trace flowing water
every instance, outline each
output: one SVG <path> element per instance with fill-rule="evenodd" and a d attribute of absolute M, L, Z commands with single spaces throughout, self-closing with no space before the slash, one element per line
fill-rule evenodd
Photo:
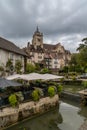
<path fill-rule="evenodd" d="M 69 102 L 61 101 L 59 109 L 58 108 L 52 111 L 46 113 L 40 116 L 30 119 L 28 119 L 19 123 L 18 124 L 7 129 L 5 130 L 78 130 L 80 127 L 84 122 L 87 118 L 87 107 L 80 107 L 79 105 L 77 106 L 78 105 L 71 103 L 73 102 Z"/>

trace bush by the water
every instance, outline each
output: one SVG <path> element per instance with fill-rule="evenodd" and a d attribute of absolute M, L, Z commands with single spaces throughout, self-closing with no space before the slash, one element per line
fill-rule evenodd
<path fill-rule="evenodd" d="M 87 81 L 83 81 L 82 84 L 85 90 L 86 88 L 87 90 Z"/>
<path fill-rule="evenodd" d="M 59 94 L 62 92 L 63 88 L 64 87 L 60 84 L 58 85 L 57 86 L 57 90 Z"/>
<path fill-rule="evenodd" d="M 15 107 L 17 104 L 18 103 L 17 98 L 15 94 L 11 94 L 9 97 L 9 102 L 12 107 Z"/>
<path fill-rule="evenodd" d="M 34 101 L 38 101 L 40 97 L 39 94 L 38 90 L 34 90 L 32 93 L 32 97 Z"/>
<path fill-rule="evenodd" d="M 54 86 L 50 86 L 48 89 L 48 94 L 51 98 L 52 97 L 55 95 L 55 90 Z"/>
<path fill-rule="evenodd" d="M 75 81 L 76 80 L 76 76 L 72 76 L 72 80 Z"/>

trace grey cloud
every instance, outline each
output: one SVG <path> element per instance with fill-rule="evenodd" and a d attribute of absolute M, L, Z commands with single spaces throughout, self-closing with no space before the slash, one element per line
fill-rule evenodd
<path fill-rule="evenodd" d="M 9 39 L 13 40 L 17 45 L 22 46 L 24 46 L 24 44 L 27 40 L 31 40 L 33 34 L 37 25 L 40 27 L 41 32 L 45 33 L 44 34 L 44 41 L 49 41 L 55 43 L 53 42 L 58 42 L 59 39 L 61 41 L 66 48 L 72 50 L 70 51 L 75 51 L 75 50 L 79 43 L 79 40 L 78 35 L 83 38 L 87 33 L 87 17 L 86 19 L 87 13 L 87 1 L 85 0 L 80 1 L 78 0 L 43 0 L 45 1 L 39 0 L 0 0 L 0 35 Z M 72 44 L 73 42 L 74 46 L 72 46 Z M 62 38 L 66 37 L 65 38 L 65 39 Z"/>

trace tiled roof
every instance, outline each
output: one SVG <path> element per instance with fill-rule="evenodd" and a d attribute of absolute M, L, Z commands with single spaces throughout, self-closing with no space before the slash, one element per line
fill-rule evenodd
<path fill-rule="evenodd" d="M 71 54 L 69 50 L 65 50 L 67 54 Z"/>
<path fill-rule="evenodd" d="M 27 55 L 23 50 L 18 47 L 13 43 L 1 37 L 0 38 L 0 48 L 4 50 L 5 50 L 19 54 L 24 56 L 28 56 Z"/>
<path fill-rule="evenodd" d="M 55 59 L 59 59 L 63 58 L 63 53 L 57 53 L 53 52 L 55 53 L 51 53 L 51 56 Z"/>
<path fill-rule="evenodd" d="M 45 44 L 44 42 L 43 47 L 48 50 L 52 50 L 55 49 L 56 45 L 49 44 Z"/>
<path fill-rule="evenodd" d="M 51 49 L 51 50 L 55 49 L 59 46 L 63 47 L 64 48 L 61 44 L 62 43 L 58 43 L 54 45 L 55 44 L 48 44 L 44 43 L 43 45 L 45 49 Z"/>

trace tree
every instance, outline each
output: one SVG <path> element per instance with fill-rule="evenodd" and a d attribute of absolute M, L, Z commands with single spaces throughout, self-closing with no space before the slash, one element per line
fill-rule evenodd
<path fill-rule="evenodd" d="M 40 63 L 35 63 L 36 70 L 39 71 L 41 70 L 41 68 L 39 64 Z"/>
<path fill-rule="evenodd" d="M 84 44 L 80 44 L 78 48 L 77 47 L 77 51 L 81 51 L 85 46 Z"/>
<path fill-rule="evenodd" d="M 27 63 L 26 70 L 27 73 L 31 73 L 36 71 L 36 69 L 35 65 L 31 64 L 32 63 Z"/>
<path fill-rule="evenodd" d="M 82 42 L 77 49 L 77 51 L 80 51 L 84 49 L 85 47 L 87 50 L 87 38 L 83 38 L 82 41 Z"/>
<path fill-rule="evenodd" d="M 21 73 L 22 66 L 22 62 L 19 60 L 17 60 L 15 64 L 15 69 L 17 73 Z"/>
<path fill-rule="evenodd" d="M 87 38 L 83 38 L 85 39 L 82 39 L 82 42 L 77 49 L 79 52 L 77 61 L 78 63 L 81 67 L 83 72 L 85 72 L 87 68 Z"/>
<path fill-rule="evenodd" d="M 78 59 L 77 59 L 79 64 L 84 67 L 87 66 L 87 48 L 83 48 L 79 53 L 78 55 Z"/>
<path fill-rule="evenodd" d="M 78 63 L 77 64 L 78 53 L 75 53 L 71 55 L 71 59 L 69 63 L 69 65 L 77 65 Z"/>
<path fill-rule="evenodd" d="M 68 73 L 69 66 L 68 68 L 68 66 L 64 66 L 62 70 L 62 72 L 67 73 Z"/>

